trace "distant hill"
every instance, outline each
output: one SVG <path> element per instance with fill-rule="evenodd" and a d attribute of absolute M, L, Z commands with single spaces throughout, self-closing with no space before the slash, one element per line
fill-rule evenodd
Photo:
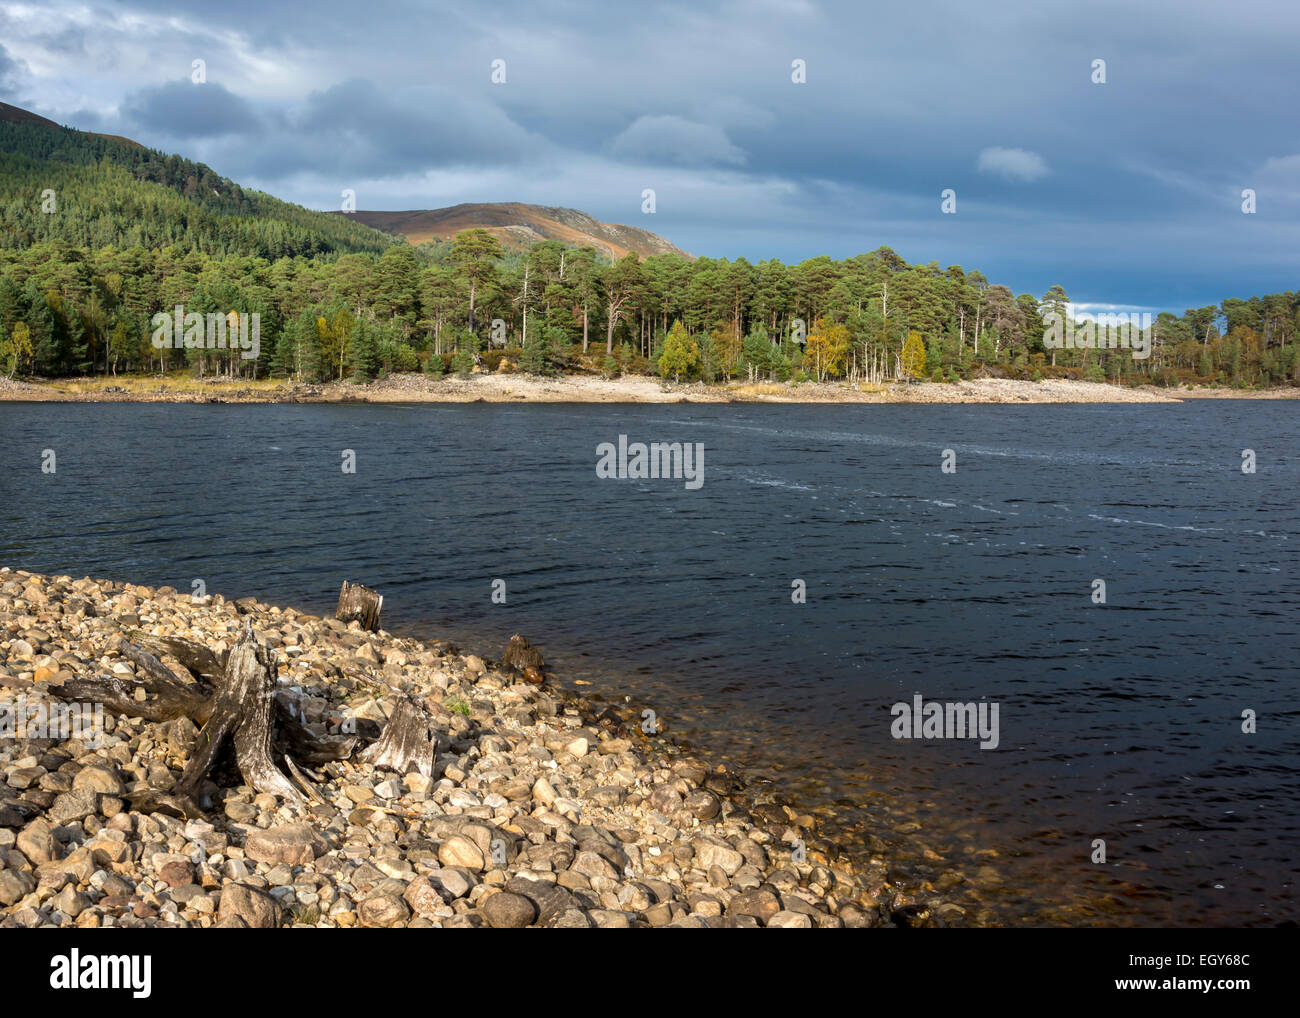
<path fill-rule="evenodd" d="M 380 253 L 394 244 L 392 236 L 321 211 L 314 211 L 241 186 L 203 164 L 143 147 L 132 140 L 70 129 L 10 104 L 0 103 L 0 248 L 25 248 L 37 243 L 55 241 L 95 249 L 105 246 L 159 248 L 170 245 L 217 255 L 234 254 L 269 258 L 341 253 Z M 57 214 L 43 213 L 41 196 L 47 189 L 54 192 Z"/>
<path fill-rule="evenodd" d="M 0 101 L 0 123 L 10 123 L 24 125 L 40 126 L 58 129 L 63 129 L 60 125 L 44 117 Z M 144 150 L 144 146 L 133 140 L 121 136 L 96 133 L 92 132 L 83 132 L 99 138 L 104 138 Z"/>
<path fill-rule="evenodd" d="M 22 247 L 53 240 L 91 248 L 106 246 L 160 248 L 170 244 L 218 254 L 244 254 L 272 259 L 284 256 L 383 251 L 401 237 L 414 244 L 436 239 L 449 240 L 462 231 L 481 226 L 496 236 L 507 250 L 523 250 L 547 238 L 577 247 L 590 245 L 613 262 L 632 251 L 640 257 L 664 253 L 692 257 L 663 238 L 640 227 L 604 223 L 579 210 L 515 203 L 464 204 L 442 209 L 399 212 L 361 211 L 350 213 L 313 211 L 240 186 L 203 164 L 146 148 L 130 138 L 69 129 L 30 111 L 0 101 L 0 247 Z M 61 215 L 43 214 L 33 197 L 51 188 L 55 195 Z"/>
<path fill-rule="evenodd" d="M 433 210 L 399 211 L 358 211 L 351 213 L 336 213 L 415 243 L 438 239 L 450 239 L 460 232 L 473 228 L 483 228 L 495 235 L 507 249 L 523 249 L 540 240 L 553 239 L 575 246 L 590 245 L 614 261 L 632 251 L 642 258 L 654 254 L 671 253 L 687 258 L 691 256 L 660 236 L 639 227 L 604 223 L 579 210 L 518 203 L 474 203 Z"/>

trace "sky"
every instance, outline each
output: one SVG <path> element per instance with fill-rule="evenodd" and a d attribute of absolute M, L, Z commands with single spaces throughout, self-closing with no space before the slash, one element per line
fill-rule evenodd
<path fill-rule="evenodd" d="M 578 208 L 605 221 L 643 226 L 696 255 L 794 262 L 820 254 L 843 258 L 887 245 L 912 263 L 957 264 L 1036 297 L 1059 282 L 1080 310 L 1182 310 L 1239 297 L 1300 288 L 1296 270 L 1300 243 L 1300 5 L 1293 0 L 1088 0 L 932 0 L 888 4 L 783 0 L 657 4 L 550 2 L 466 3 L 315 0 L 310 5 L 244 1 L 0 2 L 0 98 L 72 127 L 117 134 L 201 161 L 240 183 L 313 208 L 340 209 L 347 188 L 361 209 L 436 209 L 463 202 L 517 201 Z M 1243 212 L 1245 190 L 1254 191 L 1254 213 Z M 956 211 L 942 211 L 949 189 Z"/>

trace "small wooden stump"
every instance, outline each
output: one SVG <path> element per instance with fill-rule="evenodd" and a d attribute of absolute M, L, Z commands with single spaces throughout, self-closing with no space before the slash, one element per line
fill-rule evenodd
<path fill-rule="evenodd" d="M 527 639 L 516 633 L 511 638 L 502 659 L 503 667 L 511 669 L 522 675 L 527 682 L 540 685 L 544 680 L 545 663 L 541 653 L 531 646 Z"/>
<path fill-rule="evenodd" d="M 414 769 L 427 778 L 432 776 L 436 747 L 436 732 L 433 720 L 425 709 L 413 698 L 408 695 L 400 699 L 379 740 L 359 755 L 359 760 L 370 765 L 389 769 L 403 775 Z"/>
<path fill-rule="evenodd" d="M 360 584 L 351 584 L 347 581 L 342 582 L 336 614 L 337 619 L 346 623 L 357 621 L 366 631 L 376 631 L 379 627 L 379 623 L 383 597 L 372 589 Z"/>

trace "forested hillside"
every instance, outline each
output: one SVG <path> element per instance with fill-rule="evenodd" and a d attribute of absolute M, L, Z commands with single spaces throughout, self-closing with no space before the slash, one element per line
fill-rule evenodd
<path fill-rule="evenodd" d="M 1031 378 L 1068 375 L 1130 384 L 1192 382 L 1256 386 L 1300 380 L 1297 334 L 1300 297 L 1291 291 L 1158 316 L 1150 358 L 1134 359 L 1128 350 L 1044 349 L 1045 314 L 1066 311 L 1067 291 L 1058 286 L 1039 296 L 1015 291 L 962 266 L 911 265 L 887 247 L 840 261 L 822 255 L 794 265 L 661 254 L 609 262 L 594 249 L 547 239 L 524 252 L 508 252 L 485 230 L 463 231 L 452 241 L 413 246 L 339 216 L 310 211 L 240 187 L 200 164 L 99 136 L 36 124 L 1 123 L 0 128 L 0 373 L 34 375 L 164 370 L 188 364 L 200 370 L 319 380 L 399 370 L 468 371 L 478 362 L 494 368 L 503 349 L 524 370 L 656 371 L 679 378 L 832 379 L 879 381 L 906 376 L 947 379 L 986 372 Z M 203 314 L 236 311 L 260 316 L 260 356 L 250 361 L 222 349 L 155 349 L 150 319 L 177 307 Z"/>
<path fill-rule="evenodd" d="M 158 248 L 174 243 L 216 256 L 238 253 L 270 258 L 349 252 L 382 252 L 395 238 L 349 220 L 293 205 L 256 191 L 247 191 L 200 163 L 140 147 L 125 140 L 35 124 L 0 122 L 0 246 L 19 249 L 50 240 L 92 249 L 108 246 Z"/>

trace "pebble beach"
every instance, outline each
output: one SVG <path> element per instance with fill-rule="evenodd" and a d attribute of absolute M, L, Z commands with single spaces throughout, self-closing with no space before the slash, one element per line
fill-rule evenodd
<path fill-rule="evenodd" d="M 0 709 L 10 721 L 0 747 L 0 927 L 840 927 L 964 925 L 961 907 L 914 895 L 890 883 L 889 860 L 840 850 L 815 817 L 783 802 L 778 789 L 749 787 L 743 776 L 699 758 L 662 733 L 646 732 L 638 704 L 599 704 L 563 687 L 561 676 L 528 682 L 493 658 L 252 600 L 231 601 L 121 582 L 43 575 L 0 569 Z M 432 774 L 391 772 L 351 757 L 307 769 L 320 801 L 297 804 L 252 789 L 214 769 L 201 789 L 202 817 L 133 810 L 131 798 L 172 787 L 184 769 L 200 730 L 186 717 L 163 722 L 97 713 L 94 732 L 40 731 L 32 721 L 57 716 L 64 682 L 112 676 L 130 691 L 137 666 L 116 648 L 134 635 L 184 638 L 220 654 L 251 624 L 255 637 L 276 652 L 276 697 L 316 735 L 354 732 L 362 744 L 380 732 L 400 699 L 413 696 L 435 721 L 436 753 Z M 178 661 L 162 658 L 179 678 L 189 677 Z"/>

